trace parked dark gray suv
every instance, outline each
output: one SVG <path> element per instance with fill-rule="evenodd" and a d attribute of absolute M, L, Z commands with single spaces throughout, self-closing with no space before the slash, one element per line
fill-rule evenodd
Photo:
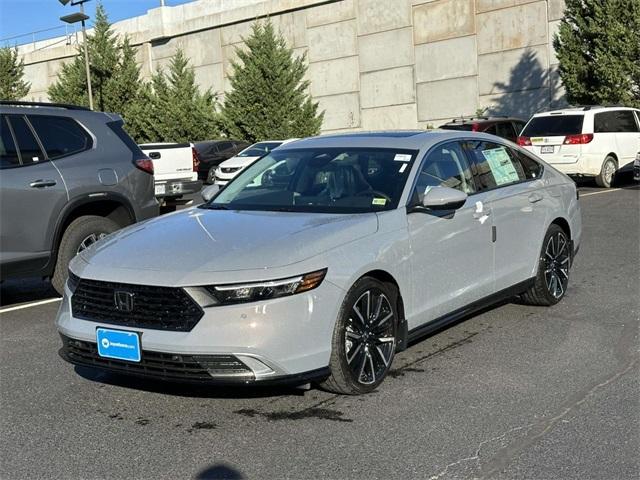
<path fill-rule="evenodd" d="M 73 256 L 99 239 L 125 226 L 157 215 L 159 208 L 154 193 L 153 164 L 124 131 L 122 118 L 115 114 L 91 111 L 77 106 L 43 103 L 1 101 L 0 106 L 0 280 L 16 277 L 36 276 L 50 277 L 55 290 L 62 293 L 67 274 L 67 265 Z"/>

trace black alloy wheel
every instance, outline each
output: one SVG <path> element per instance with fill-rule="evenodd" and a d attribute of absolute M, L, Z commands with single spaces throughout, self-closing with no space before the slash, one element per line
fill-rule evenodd
<path fill-rule="evenodd" d="M 548 238 L 545 249 L 544 260 L 545 268 L 544 272 L 546 284 L 548 291 L 554 298 L 559 299 L 565 294 L 568 285 L 570 260 L 569 242 L 563 231 L 557 231 Z"/>
<path fill-rule="evenodd" d="M 322 383 L 323 387 L 335 393 L 348 394 L 361 394 L 371 392 L 383 381 L 389 370 L 396 351 L 398 320 L 398 311 L 397 307 L 399 294 L 396 286 L 370 277 L 363 277 L 357 281 L 347 294 L 342 304 L 334 330 L 332 341 L 332 349 L 329 366 L 331 371 L 330 377 Z"/>

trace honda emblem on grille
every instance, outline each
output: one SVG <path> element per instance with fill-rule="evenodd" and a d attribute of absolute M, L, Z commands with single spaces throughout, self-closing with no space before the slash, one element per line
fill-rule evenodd
<path fill-rule="evenodd" d="M 134 294 L 128 291 L 116 290 L 114 293 L 114 301 L 116 309 L 123 312 L 130 312 L 133 310 L 134 302 Z"/>

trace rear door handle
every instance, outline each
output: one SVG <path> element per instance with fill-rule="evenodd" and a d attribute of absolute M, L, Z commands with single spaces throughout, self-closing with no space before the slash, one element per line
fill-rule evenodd
<path fill-rule="evenodd" d="M 528 199 L 530 203 L 535 203 L 540 201 L 543 200 L 543 196 L 537 193 L 533 193 L 529 195 Z"/>
<path fill-rule="evenodd" d="M 54 186 L 58 183 L 54 180 L 46 180 L 40 179 L 34 181 L 30 183 L 30 187 L 35 188 L 41 188 Z"/>
<path fill-rule="evenodd" d="M 161 156 L 160 152 L 150 152 L 149 155 L 150 158 L 153 159 L 160 159 L 161 157 Z"/>

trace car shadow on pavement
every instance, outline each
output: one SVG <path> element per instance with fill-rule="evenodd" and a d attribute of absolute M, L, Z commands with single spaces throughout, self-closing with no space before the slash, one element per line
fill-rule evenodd
<path fill-rule="evenodd" d="M 196 385 L 192 384 L 141 378 L 103 371 L 88 367 L 74 366 L 75 372 L 80 376 L 90 381 L 119 387 L 166 395 L 201 398 L 217 398 L 246 399 L 282 396 L 303 396 L 307 388 L 291 386 L 263 386 L 252 384 L 242 386 Z"/>
<path fill-rule="evenodd" d="M 195 480 L 215 480 L 219 479 L 236 480 L 240 480 L 245 478 L 240 472 L 233 468 L 227 465 L 223 464 L 215 464 L 211 466 L 206 468 L 201 471 L 195 476 Z"/>
<path fill-rule="evenodd" d="M 27 279 L 19 279 L 7 280 L 0 285 L 0 307 L 9 307 L 18 304 L 60 297 L 54 289 L 49 281 L 38 278 L 29 278 Z"/>

